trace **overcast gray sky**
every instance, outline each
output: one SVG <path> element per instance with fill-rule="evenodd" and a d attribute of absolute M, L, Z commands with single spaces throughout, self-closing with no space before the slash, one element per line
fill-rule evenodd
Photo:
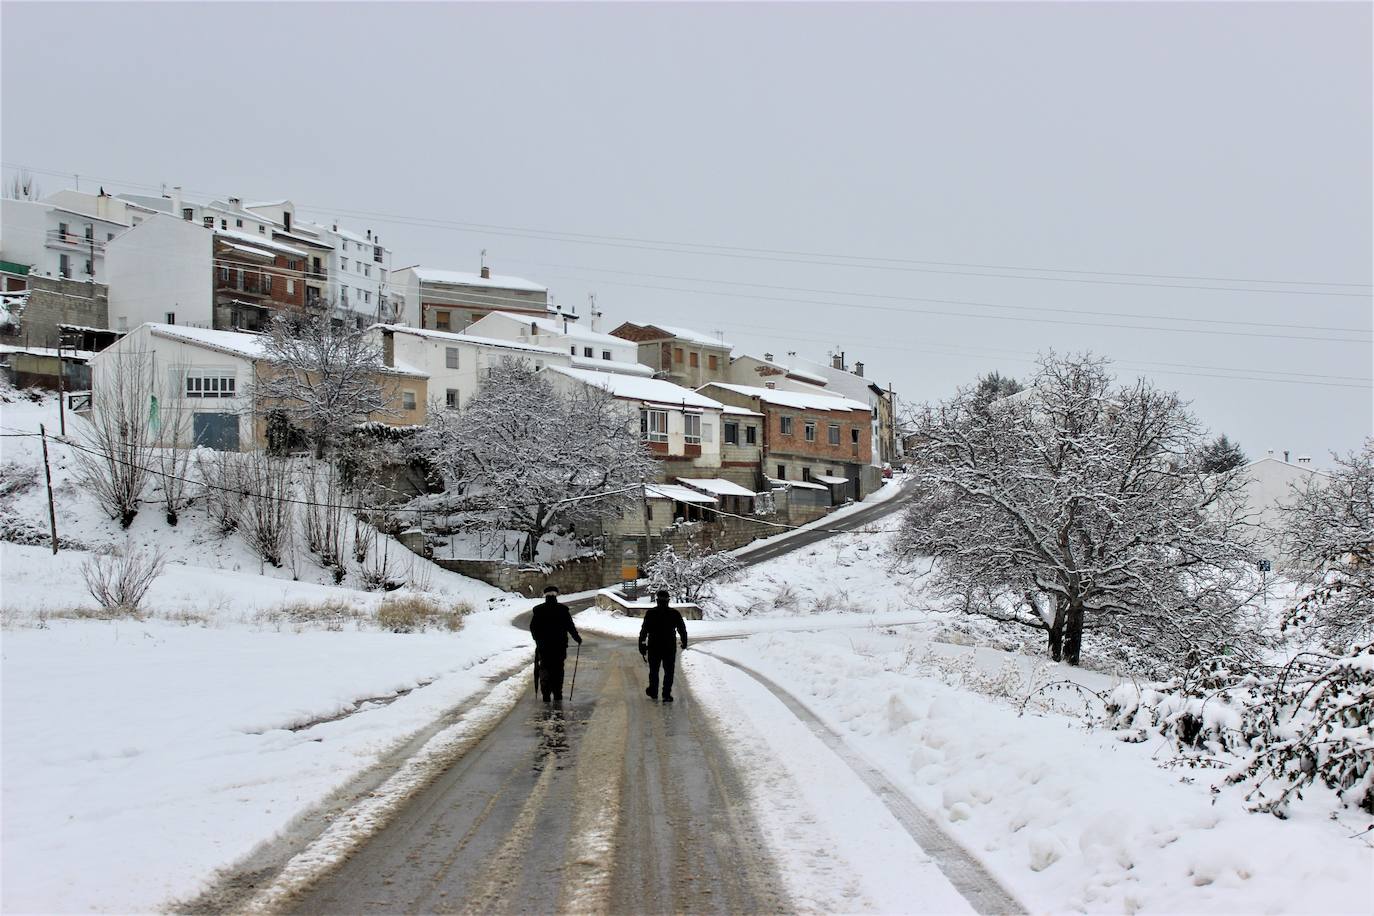
<path fill-rule="evenodd" d="M 656 320 L 723 332 L 739 351 L 797 353 L 820 361 L 838 347 L 908 400 L 940 399 L 988 369 L 1024 376 L 1038 351 L 1091 349 L 1114 358 L 1122 376 L 1146 375 L 1185 394 L 1211 429 L 1236 437 L 1253 458 L 1271 448 L 1315 455 L 1352 449 L 1371 432 L 1371 4 L 913 4 L 907 5 L 7 4 L 2 5 L 3 163 L 81 176 L 81 187 L 141 191 L 164 182 L 204 195 L 294 199 L 303 211 L 378 231 L 403 264 L 474 270 L 484 247 L 495 270 L 539 280 L 580 311 L 593 290 L 609 321 Z M 37 172 L 43 191 L 71 185 L 71 179 Z"/>

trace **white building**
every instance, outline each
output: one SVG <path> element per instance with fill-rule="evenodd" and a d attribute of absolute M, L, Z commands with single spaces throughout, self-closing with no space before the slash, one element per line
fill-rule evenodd
<path fill-rule="evenodd" d="M 398 269 L 392 272 L 389 293 L 395 304 L 398 321 L 413 327 L 459 332 L 494 311 L 503 311 L 526 317 L 544 318 L 548 312 L 548 288 L 521 278 L 495 275 L 484 265 L 478 274 L 417 266 Z"/>
<path fill-rule="evenodd" d="M 129 228 L 130 224 L 113 215 L 100 216 L 47 199 L 40 201 L 4 199 L 0 201 L 0 260 L 28 267 L 30 275 L 107 283 L 106 248 L 112 240 Z"/>
<path fill-rule="evenodd" d="M 463 333 L 530 344 L 566 352 L 572 359 L 571 365 L 576 368 L 649 377 L 653 374 L 653 369 L 637 362 L 638 348 L 634 342 L 581 327 L 570 317 L 538 317 L 501 311 L 489 314 L 468 326 Z"/>
<path fill-rule="evenodd" d="M 560 350 L 508 341 L 389 324 L 373 326 L 368 333 L 382 352 L 385 365 L 401 363 L 416 368 L 429 376 L 429 391 L 437 407 L 460 409 L 479 388 L 489 370 L 508 358 L 522 361 L 538 371 L 553 366 L 566 367 L 570 365 L 570 355 Z"/>
<path fill-rule="evenodd" d="M 1283 506 L 1291 504 L 1295 488 L 1302 489 L 1315 480 L 1320 485 L 1326 481 L 1329 475 L 1311 465 L 1310 459 L 1300 458 L 1296 463 L 1270 456 L 1252 462 L 1245 467 L 1246 481 L 1243 492 L 1248 519 L 1255 531 L 1256 544 L 1262 556 L 1277 566 L 1284 558 L 1280 549 L 1280 535 L 1284 520 Z"/>
<path fill-rule="evenodd" d="M 698 477 L 714 477 L 721 464 L 721 419 L 724 405 L 706 396 L 664 380 L 573 368 L 550 367 L 550 378 L 563 386 L 583 385 L 601 388 L 624 404 L 628 420 L 632 421 L 637 413 L 642 437 L 662 464 L 665 480 L 679 476 Z M 698 474 L 693 471 L 698 468 L 709 469 L 714 473 Z"/>

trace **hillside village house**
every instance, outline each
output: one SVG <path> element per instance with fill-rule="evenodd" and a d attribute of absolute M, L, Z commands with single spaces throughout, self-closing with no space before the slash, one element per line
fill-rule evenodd
<path fill-rule="evenodd" d="M 367 332 L 383 355 L 383 363 L 388 366 L 402 365 L 412 367 L 428 375 L 429 391 L 437 406 L 449 409 L 461 409 L 479 388 L 489 369 L 507 359 L 520 360 L 538 371 L 551 366 L 569 367 L 571 356 L 562 350 L 476 336 L 415 328 L 403 325 L 376 325 Z"/>
<path fill-rule="evenodd" d="M 16 276 L 40 277 L 107 283 L 106 248 L 109 242 L 131 227 L 126 214 L 116 207 L 91 208 L 88 213 L 82 200 L 69 200 L 60 192 L 41 201 L 0 199 L 0 261 L 28 268 L 21 274 L 11 271 Z M 5 283 L 8 291 L 26 288 L 25 283 Z"/>
<path fill-rule="evenodd" d="M 574 368 L 647 376 L 654 374 L 652 369 L 638 362 L 638 346 L 632 342 L 580 326 L 572 316 L 564 315 L 546 317 L 524 316 L 502 311 L 489 314 L 469 326 L 464 332 L 480 336 L 521 342 L 561 350 L 569 354 Z"/>
<path fill-rule="evenodd" d="M 702 387 L 699 392 L 726 405 L 762 413 L 763 460 L 767 476 L 773 480 L 827 487 L 835 504 L 847 499 L 859 500 L 881 485 L 881 475 L 871 464 L 870 408 L 865 404 L 825 393 L 807 393 L 715 382 Z"/>
<path fill-rule="evenodd" d="M 548 311 L 548 291 L 546 287 L 520 278 L 493 275 L 485 265 L 477 274 L 417 266 L 411 266 L 392 271 L 389 292 L 393 299 L 399 322 L 416 327 L 445 331 L 462 331 L 491 312 L 499 310 L 522 316 L 544 318 Z"/>
<path fill-rule="evenodd" d="M 772 353 L 765 353 L 761 358 L 745 354 L 734 358 L 730 361 L 726 381 L 733 384 L 815 393 L 826 388 L 828 380 L 823 376 L 775 361 Z"/>
<path fill-rule="evenodd" d="M 265 411 L 270 406 L 253 402 L 253 384 L 258 375 L 272 370 L 263 360 L 265 338 L 261 335 L 145 322 L 91 359 L 93 411 L 102 409 L 102 391 L 112 391 L 112 373 L 134 366 L 148 373 L 151 380 L 150 411 L 155 411 L 164 435 L 176 434 L 168 444 L 180 447 L 204 446 L 227 451 L 266 447 Z M 388 411 L 372 415 L 367 419 L 395 426 L 421 425 L 426 418 L 427 378 L 422 372 L 400 363 L 380 369 L 379 380 L 392 405 Z M 174 420 L 180 415 L 183 419 L 179 429 Z"/>
<path fill-rule="evenodd" d="M 1270 560 L 1276 569 L 1287 559 L 1282 553 L 1280 533 L 1284 519 L 1283 507 L 1291 504 L 1295 488 L 1302 490 L 1314 481 L 1322 486 L 1329 477 L 1327 473 L 1314 467 L 1308 457 L 1300 456 L 1296 462 L 1288 461 L 1289 453 L 1285 451 L 1283 459 L 1271 454 L 1251 462 L 1244 469 L 1246 481 L 1242 492 L 1248 521 L 1252 527 L 1256 546 L 1262 558 Z"/>
<path fill-rule="evenodd" d="M 697 388 L 709 382 L 728 380 L 731 345 L 722 339 L 688 329 L 658 324 L 640 324 L 625 322 L 610 333 L 614 336 L 634 342 L 638 348 L 638 361 L 654 370 L 655 376 L 689 388 Z"/>

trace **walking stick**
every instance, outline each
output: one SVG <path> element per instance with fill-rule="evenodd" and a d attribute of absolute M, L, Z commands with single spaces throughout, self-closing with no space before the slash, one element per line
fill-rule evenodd
<path fill-rule="evenodd" d="M 581 644 L 580 641 L 577 645 L 575 660 L 574 671 L 569 691 L 569 702 L 571 702 L 575 688 L 575 683 L 578 665 L 580 658 L 580 650 Z"/>

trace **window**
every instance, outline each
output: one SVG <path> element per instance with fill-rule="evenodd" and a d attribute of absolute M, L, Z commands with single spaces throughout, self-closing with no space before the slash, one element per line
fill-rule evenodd
<path fill-rule="evenodd" d="M 851 427 L 851 444 L 858 446 L 860 439 L 860 430 L 856 427 Z"/>
<path fill-rule="evenodd" d="M 370 304 L 370 291 L 365 290 L 362 294 L 364 304 Z"/>
<path fill-rule="evenodd" d="M 689 365 L 694 368 L 699 367 L 699 353 L 696 351 L 692 351 L 689 355 Z"/>
<path fill-rule="evenodd" d="M 361 331 L 365 329 L 365 320 L 361 317 L 357 317 L 355 320 L 357 330 Z"/>
<path fill-rule="evenodd" d="M 189 399 L 232 398 L 236 396 L 236 377 L 231 370 L 202 369 L 204 370 L 188 370 L 185 375 L 184 396 Z"/>
<path fill-rule="evenodd" d="M 222 283 L 228 283 L 229 279 L 229 268 L 226 266 L 221 266 L 219 271 L 220 275 L 220 279 Z"/>
<path fill-rule="evenodd" d="M 348 241 L 344 238 L 341 242 L 341 250 L 346 252 L 348 249 Z"/>
<path fill-rule="evenodd" d="M 811 471 L 810 467 L 802 467 L 802 482 L 809 482 L 812 480 Z"/>
<path fill-rule="evenodd" d="M 840 428 L 839 424 L 831 423 L 828 428 L 828 444 L 835 446 L 840 445 Z"/>
<path fill-rule="evenodd" d="M 283 223 L 285 231 L 290 232 L 291 230 L 292 213 L 289 211 L 283 211 Z"/>
<path fill-rule="evenodd" d="M 370 270 L 370 265 L 363 264 L 363 272 L 365 277 L 371 277 Z"/>
<path fill-rule="evenodd" d="M 684 436 L 686 444 L 691 444 L 700 445 L 702 441 L 702 417 L 698 414 L 684 414 Z"/>
<path fill-rule="evenodd" d="M 272 290 L 272 276 L 268 274 L 263 277 L 263 288 L 265 293 L 270 295 Z"/>
<path fill-rule="evenodd" d="M 816 425 L 815 421 L 807 420 L 804 424 L 804 439 L 808 442 L 814 442 L 816 438 Z"/>
<path fill-rule="evenodd" d="M 165 315 L 165 323 L 173 326 L 176 322 L 175 312 L 167 312 Z"/>
<path fill-rule="evenodd" d="M 403 409 L 408 410 L 416 410 L 416 395 L 414 391 L 405 389 L 402 393 L 402 401 Z"/>
<path fill-rule="evenodd" d="M 227 219 L 221 218 L 221 230 L 227 230 Z"/>
<path fill-rule="evenodd" d="M 85 238 L 89 241 L 94 241 L 94 228 L 92 224 L 86 224 L 85 229 Z"/>
<path fill-rule="evenodd" d="M 213 228 L 213 216 L 205 216 L 203 219 L 203 223 L 206 228 Z"/>
<path fill-rule="evenodd" d="M 236 218 L 236 228 L 243 228 L 243 220 L 240 218 Z"/>
<path fill-rule="evenodd" d="M 452 369 L 456 369 L 460 368 L 459 363 L 459 350 L 455 347 L 447 347 L 445 350 L 445 362 L 446 368 Z"/>
<path fill-rule="evenodd" d="M 673 348 L 673 362 L 680 364 L 683 360 L 683 352 L 682 348 Z"/>
<path fill-rule="evenodd" d="M 718 356 L 713 354 L 708 356 L 708 369 L 714 371 L 718 369 Z"/>
<path fill-rule="evenodd" d="M 61 240 L 65 241 L 69 240 L 69 224 L 65 222 L 59 222 L 58 232 Z"/>
<path fill-rule="evenodd" d="M 340 258 L 340 264 L 341 270 L 347 271 L 348 267 L 348 260 L 345 258 Z"/>
<path fill-rule="evenodd" d="M 746 427 L 746 444 L 751 445 L 757 444 L 757 428 L 752 425 Z"/>
<path fill-rule="evenodd" d="M 570 346 L 570 354 L 574 356 L 576 356 L 576 346 L 574 345 L 575 346 Z"/>
<path fill-rule="evenodd" d="M 193 219 L 193 208 L 183 208 L 182 213 L 183 219 L 189 221 Z"/>
<path fill-rule="evenodd" d="M 594 351 L 592 347 L 583 347 L 583 356 L 587 358 L 592 358 L 594 355 Z"/>
<path fill-rule="evenodd" d="M 261 235 L 265 235 L 265 228 L 266 227 L 261 224 L 260 223 L 258 227 Z"/>
<path fill-rule="evenodd" d="M 88 277 L 93 275 L 93 263 L 91 259 L 86 259 L 84 262 L 85 273 Z"/>
<path fill-rule="evenodd" d="M 724 432 L 724 443 L 728 445 L 739 445 L 739 426 L 738 422 L 732 422 L 728 421 L 723 424 Z"/>
<path fill-rule="evenodd" d="M 113 240 L 115 236 L 113 232 L 109 232 L 111 233 L 107 233 L 107 241 L 111 241 Z"/>
<path fill-rule="evenodd" d="M 777 470 L 776 479 L 781 480 L 786 480 L 786 466 L 783 464 L 777 464 Z"/>
<path fill-rule="evenodd" d="M 71 274 L 70 259 L 68 254 L 59 254 L 59 276 L 65 278 L 70 278 Z"/>
<path fill-rule="evenodd" d="M 659 410 L 643 409 L 641 413 L 641 435 L 644 440 L 652 442 L 668 442 L 667 411 Z"/>
<path fill-rule="evenodd" d="M 446 389 L 446 408 L 450 410 L 456 410 L 459 405 L 459 389 Z"/>
<path fill-rule="evenodd" d="M 450 330 L 451 326 L 450 319 L 450 312 L 446 311 L 438 311 L 436 314 L 436 328 L 440 330 Z"/>
<path fill-rule="evenodd" d="M 295 279 L 287 279 L 287 296 L 295 296 Z"/>
<path fill-rule="evenodd" d="M 781 416 L 779 419 L 781 435 L 789 436 L 793 434 L 793 418 L 790 416 Z"/>
<path fill-rule="evenodd" d="M 602 360 L 608 361 L 612 360 L 612 352 L 609 350 L 603 350 L 601 354 Z"/>

